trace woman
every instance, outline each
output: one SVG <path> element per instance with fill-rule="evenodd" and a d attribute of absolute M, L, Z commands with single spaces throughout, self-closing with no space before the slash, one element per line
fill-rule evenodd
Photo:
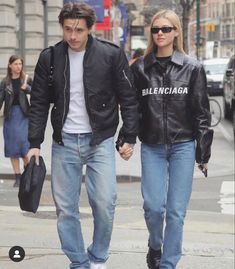
<path fill-rule="evenodd" d="M 149 250 L 147 256 L 147 263 L 149 268 L 171 269 L 175 268 L 181 256 L 183 225 L 186 212 L 191 193 L 195 158 L 199 168 L 206 174 L 208 168 L 207 164 L 210 157 L 210 148 L 212 141 L 213 131 L 209 129 L 210 123 L 209 105 L 206 90 L 206 78 L 204 69 L 198 61 L 186 55 L 182 47 L 182 32 L 179 18 L 173 11 L 163 10 L 154 15 L 151 22 L 151 30 L 149 42 L 144 56 L 138 59 L 132 66 L 135 86 L 139 94 L 141 115 L 140 122 L 140 131 L 142 174 L 141 185 L 144 202 L 145 219 L 149 233 Z"/>
<path fill-rule="evenodd" d="M 140 57 L 144 55 L 144 49 L 140 48 L 137 48 L 134 52 L 131 59 L 130 58 L 129 65 L 131 65 Z"/>
<path fill-rule="evenodd" d="M 10 157 L 15 176 L 14 188 L 19 186 L 21 173 L 20 166 L 20 162 L 19 158 L 23 158 L 24 165 L 28 164 L 27 163 L 26 155 L 29 149 L 29 144 L 27 139 L 28 133 L 28 118 L 27 118 L 29 107 L 29 103 L 26 94 L 30 93 L 32 80 L 28 78 L 28 77 L 23 70 L 23 61 L 20 57 L 16 55 L 12 55 L 9 59 L 6 77 L 1 81 L 0 88 L 0 110 L 5 101 L 4 112 L 4 123 L 3 128 L 5 157 Z"/>

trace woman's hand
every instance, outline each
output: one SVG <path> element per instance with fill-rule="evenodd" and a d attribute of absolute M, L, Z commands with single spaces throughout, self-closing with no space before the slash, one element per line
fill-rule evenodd
<path fill-rule="evenodd" d="M 199 171 L 200 169 L 205 176 L 206 178 L 207 176 L 208 164 L 206 163 L 200 163 L 202 164 L 198 164 Z"/>
<path fill-rule="evenodd" d="M 121 157 L 125 160 L 129 160 L 129 159 L 132 155 L 134 150 L 133 147 L 133 145 L 128 143 L 125 143 L 121 146 L 119 146 L 119 153 Z"/>
<path fill-rule="evenodd" d="M 21 87 L 22 90 L 26 90 L 27 86 L 28 77 L 28 73 L 27 75 L 26 73 L 23 85 Z"/>

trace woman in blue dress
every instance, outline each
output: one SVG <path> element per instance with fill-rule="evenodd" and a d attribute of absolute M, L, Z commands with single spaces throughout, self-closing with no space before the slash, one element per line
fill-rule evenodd
<path fill-rule="evenodd" d="M 6 77 L 1 81 L 0 88 L 0 110 L 4 102 L 4 121 L 3 125 L 4 147 L 5 157 L 11 158 L 11 163 L 15 174 L 15 178 L 14 187 L 18 187 L 20 182 L 21 171 L 20 166 L 20 158 L 22 158 L 25 166 L 27 163 L 26 155 L 29 149 L 29 145 L 27 137 L 28 135 L 28 118 L 29 102 L 27 96 L 30 93 L 32 80 L 28 76 L 23 69 L 23 61 L 20 57 L 16 55 L 12 55 L 9 59 Z"/>

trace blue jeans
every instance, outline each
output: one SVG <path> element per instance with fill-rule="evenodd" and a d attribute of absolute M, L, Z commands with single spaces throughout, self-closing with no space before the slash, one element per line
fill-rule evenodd
<path fill-rule="evenodd" d="M 58 218 L 57 225 L 58 233 L 60 238 L 62 249 L 71 262 L 70 269 L 86 268 L 90 268 L 90 261 L 97 263 L 102 263 L 106 261 L 108 257 L 108 250 L 110 242 L 112 230 L 116 199 L 116 182 L 115 159 L 115 150 L 113 137 L 107 139 L 97 146 L 92 147 L 89 145 L 92 134 L 71 134 L 63 133 L 63 138 L 64 146 L 59 145 L 53 141 L 52 152 L 52 191 Z M 86 165 L 85 183 L 89 201 L 92 211 L 94 222 L 93 241 L 86 253 L 81 229 L 79 209 L 79 201 L 82 179 L 82 171 L 83 165 Z"/>
<path fill-rule="evenodd" d="M 160 266 L 161 269 L 171 269 L 175 268 L 181 256 L 182 240 L 184 219 L 191 194 L 195 159 L 195 141 L 189 141 L 180 143 L 155 145 L 141 144 L 141 154 L 142 172 L 141 187 L 144 203 L 145 220 L 149 233 L 149 246 L 156 250 L 162 249 L 163 251 Z"/>

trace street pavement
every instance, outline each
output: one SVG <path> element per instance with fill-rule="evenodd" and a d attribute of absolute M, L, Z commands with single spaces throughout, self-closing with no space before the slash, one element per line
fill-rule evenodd
<path fill-rule="evenodd" d="M 195 177 L 192 196 L 185 222 L 183 249 L 183 255 L 177 269 L 210 269 L 214 268 L 227 269 L 234 269 L 234 143 L 231 130 L 226 123 L 215 128 L 215 135 L 209 167 L 208 179 L 204 178 L 202 174 L 195 167 Z M 17 189 L 13 188 L 12 172 L 9 160 L 3 157 L 3 140 L 1 137 L 0 142 L 0 269 L 69 269 L 69 262 L 60 249 L 60 245 L 56 229 L 56 220 L 54 203 L 51 195 L 50 180 L 45 181 L 39 209 L 36 214 L 21 211 L 18 204 Z M 147 269 L 146 263 L 147 241 L 148 235 L 144 221 L 139 179 L 140 175 L 140 147 L 139 142 L 135 147 L 135 153 L 130 161 L 126 162 L 117 155 L 118 197 L 113 234 L 110 249 L 110 257 L 107 263 L 108 269 Z M 93 225 L 92 215 L 87 200 L 86 190 L 83 185 L 82 190 L 80 207 L 81 211 L 81 219 L 86 247 L 91 242 Z M 41 152 L 47 164 L 48 180 L 50 176 L 50 156 L 51 130 L 49 126 L 46 134 L 46 138 Z M 26 255 L 24 260 L 20 262 L 14 262 L 9 259 L 8 254 L 9 249 L 15 245 L 24 247 Z M 3 128 L 0 124 L 0 136 Z"/>

